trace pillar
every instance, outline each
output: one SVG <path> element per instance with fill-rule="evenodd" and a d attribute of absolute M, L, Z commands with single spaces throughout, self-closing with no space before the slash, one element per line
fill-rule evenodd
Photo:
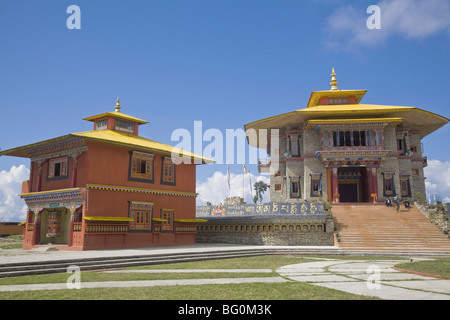
<path fill-rule="evenodd" d="M 371 186 L 372 192 L 374 195 L 375 193 L 375 197 L 373 197 L 373 201 L 375 204 L 378 200 L 378 193 L 377 176 L 377 169 L 378 168 L 375 167 L 371 168 L 371 173 L 372 179 L 371 177 L 372 183 L 372 188 Z"/>
<path fill-rule="evenodd" d="M 70 219 L 70 223 L 68 239 L 68 245 L 70 248 L 73 244 L 73 229 L 74 219 L 74 215 L 76 208 L 73 206 L 71 206 L 70 209 L 70 215 L 71 215 Z"/>
<path fill-rule="evenodd" d="M 373 192 L 372 179 L 372 175 L 371 168 L 369 167 L 367 167 L 367 202 L 372 203 L 373 201 L 372 196 L 371 196 Z"/>
<path fill-rule="evenodd" d="M 36 183 L 36 187 L 35 192 L 40 192 L 41 190 L 42 171 L 42 161 L 37 161 L 34 163 L 36 163 L 38 170 L 38 174 Z"/>
<path fill-rule="evenodd" d="M 332 168 L 332 183 L 333 199 L 333 203 L 339 203 L 339 194 L 338 175 L 338 169 L 339 168 L 336 167 Z"/>
<path fill-rule="evenodd" d="M 73 162 L 72 179 L 71 184 L 72 188 L 75 188 L 77 180 L 77 158 L 72 158 L 74 159 Z"/>
<path fill-rule="evenodd" d="M 33 236 L 33 240 L 32 244 L 35 245 L 39 245 L 40 243 L 41 225 L 41 214 L 43 210 L 39 211 L 39 209 L 37 208 L 35 209 L 34 210 L 35 216 L 34 221 Z"/>

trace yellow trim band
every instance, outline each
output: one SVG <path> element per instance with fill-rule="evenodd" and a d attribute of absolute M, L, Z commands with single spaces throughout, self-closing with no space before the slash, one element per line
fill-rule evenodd
<path fill-rule="evenodd" d="M 90 221 L 118 221 L 125 222 L 134 221 L 134 219 L 126 217 L 111 217 L 93 216 L 85 216 L 84 219 Z"/>
<path fill-rule="evenodd" d="M 130 187 L 116 186 L 107 185 L 93 184 L 87 184 L 86 187 L 88 189 L 98 190 L 111 191 L 118 191 L 138 193 L 143 193 L 161 195 L 177 196 L 186 197 L 197 197 L 198 193 L 185 192 L 179 191 L 158 190 L 156 189 L 143 189 Z"/>
<path fill-rule="evenodd" d="M 199 223 L 206 222 L 209 220 L 201 219 L 174 219 L 175 222 L 179 222 L 194 223 L 198 222 Z"/>

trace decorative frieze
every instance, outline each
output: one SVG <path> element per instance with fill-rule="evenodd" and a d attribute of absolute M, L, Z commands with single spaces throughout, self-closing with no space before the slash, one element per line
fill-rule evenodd
<path fill-rule="evenodd" d="M 88 149 L 83 139 L 77 138 L 70 138 L 65 140 L 47 144 L 31 148 L 26 150 L 28 157 L 39 165 L 43 163 L 47 159 L 59 157 L 63 156 L 67 156 L 71 157 L 75 159 L 82 153 Z"/>
<path fill-rule="evenodd" d="M 53 208 L 64 207 L 68 209 L 73 212 L 79 207 L 85 203 L 84 199 L 82 195 L 82 189 L 78 188 L 74 188 L 72 189 L 68 189 L 52 191 L 31 193 L 19 195 L 25 202 L 30 210 L 34 211 L 36 213 L 46 208 Z"/>

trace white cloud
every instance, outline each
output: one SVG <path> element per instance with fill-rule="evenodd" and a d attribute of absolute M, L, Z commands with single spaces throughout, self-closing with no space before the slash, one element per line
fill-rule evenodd
<path fill-rule="evenodd" d="M 26 206 L 23 200 L 17 196 L 21 193 L 22 181 L 29 180 L 30 170 L 23 165 L 17 166 L 12 166 L 9 171 L 4 170 L 0 171 L 0 222 L 15 222 L 24 221 L 26 216 Z"/>
<path fill-rule="evenodd" d="M 197 205 L 204 205 L 208 201 L 215 205 L 225 202 L 223 201 L 228 195 L 228 191 L 227 174 L 217 171 L 204 182 L 197 182 L 196 190 L 199 194 L 197 198 Z M 267 176 L 256 176 L 250 172 L 246 174 L 230 174 L 230 197 L 237 196 L 242 197 L 243 193 L 245 194 L 245 201 L 248 203 L 253 203 L 253 196 L 255 192 L 253 189 L 253 184 L 258 181 L 263 181 L 268 184 L 271 182 Z M 270 192 L 268 189 L 263 195 L 263 202 L 268 202 L 270 198 Z M 252 187 L 250 187 L 250 179 L 251 181 Z"/>
<path fill-rule="evenodd" d="M 356 46 L 373 46 L 384 42 L 390 37 L 400 36 L 409 39 L 421 39 L 442 32 L 450 33 L 450 2 L 447 0 L 384 0 L 375 4 L 380 7 L 381 29 L 368 29 L 366 23 L 371 14 L 366 13 L 367 7 L 350 5 L 345 7 L 341 7 L 337 9 L 328 17 L 326 30 L 327 36 L 326 43 L 328 47 L 337 48 L 344 50 L 354 50 Z"/>
<path fill-rule="evenodd" d="M 442 162 L 438 160 L 428 160 L 428 166 L 424 169 L 424 173 L 427 178 L 425 184 L 427 193 L 431 196 L 432 201 L 435 193 L 437 200 L 445 202 L 450 202 L 450 162 L 446 161 Z M 427 199 L 428 201 L 428 194 Z"/>

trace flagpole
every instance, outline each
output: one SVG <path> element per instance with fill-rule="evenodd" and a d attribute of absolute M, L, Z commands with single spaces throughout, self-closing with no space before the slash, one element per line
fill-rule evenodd
<path fill-rule="evenodd" d="M 229 165 L 227 165 L 227 197 L 230 198 L 230 194 L 231 193 L 230 190 L 231 192 L 230 188 L 231 190 L 230 185 L 230 172 Z"/>
<path fill-rule="evenodd" d="M 244 200 L 245 198 L 244 186 L 245 180 L 245 173 L 243 173 L 243 190 L 242 188 L 243 192 L 243 201 L 246 201 Z"/>
<path fill-rule="evenodd" d="M 245 190 L 244 192 L 245 188 L 244 186 L 245 184 L 245 173 L 247 173 L 247 171 L 245 167 L 245 162 L 243 165 L 243 202 L 245 202 Z"/>
<path fill-rule="evenodd" d="M 251 177 L 249 174 L 249 182 L 250 188 L 251 198 L 253 201 L 253 191 L 251 179 Z M 250 173 L 249 171 L 248 173 Z"/>

